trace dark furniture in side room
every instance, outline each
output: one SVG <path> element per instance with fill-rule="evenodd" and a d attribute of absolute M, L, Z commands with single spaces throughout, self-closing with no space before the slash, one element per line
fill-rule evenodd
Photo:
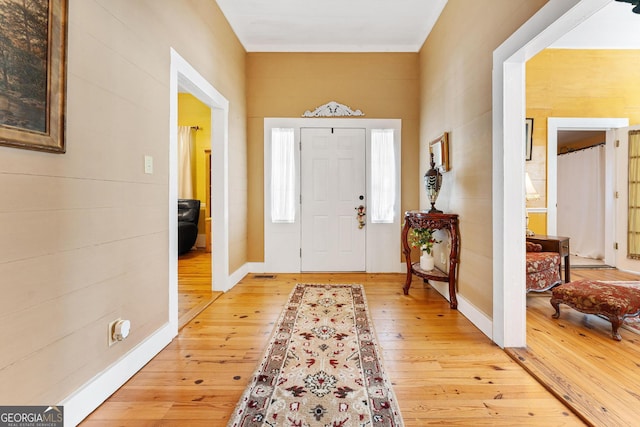
<path fill-rule="evenodd" d="M 412 275 L 414 274 L 426 281 L 431 280 L 443 282 L 448 282 L 450 308 L 457 309 L 456 285 L 459 248 L 459 238 L 460 234 L 458 224 L 458 214 L 432 213 L 425 211 L 412 210 L 405 212 L 404 218 L 405 222 L 402 232 L 402 236 L 403 252 L 405 256 L 407 267 L 407 276 L 405 285 L 403 289 L 405 295 L 408 295 L 412 280 Z M 412 263 L 411 258 L 411 249 L 409 245 L 407 237 L 410 229 L 423 229 L 428 228 L 436 230 L 441 229 L 448 230 L 450 235 L 450 244 L 449 265 L 448 272 L 444 272 L 436 268 L 430 271 L 421 270 L 419 262 Z"/>
<path fill-rule="evenodd" d="M 535 235 L 531 236 L 527 236 L 525 241 L 538 244 L 542 246 L 542 252 L 553 252 L 558 253 L 561 258 L 564 258 L 564 282 L 566 283 L 570 282 L 570 238 L 568 237 L 543 235 Z M 560 264 L 558 267 L 560 274 L 562 268 Z"/>
<path fill-rule="evenodd" d="M 561 277 L 560 272 L 561 258 L 558 252 L 543 252 L 542 245 L 527 241 L 526 244 L 526 292 L 534 291 L 541 292 L 548 290 L 561 283 Z"/>
<path fill-rule="evenodd" d="M 196 241 L 198 233 L 198 225 L 200 209 L 200 200 L 190 199 L 178 199 L 178 255 L 181 255 L 189 251 L 194 245 Z"/>

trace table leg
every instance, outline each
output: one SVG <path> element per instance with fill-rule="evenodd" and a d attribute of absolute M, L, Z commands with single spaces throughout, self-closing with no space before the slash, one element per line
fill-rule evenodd
<path fill-rule="evenodd" d="M 450 307 L 452 309 L 457 309 L 457 301 L 455 285 L 455 281 L 450 280 L 449 283 L 449 287 Z"/>
<path fill-rule="evenodd" d="M 565 257 L 564 268 L 565 270 L 564 275 L 565 283 L 569 283 L 570 281 L 570 256 L 568 253 Z"/>
<path fill-rule="evenodd" d="M 408 295 L 412 280 L 412 271 L 410 267 L 407 273 L 407 277 L 406 280 L 405 285 L 403 288 L 404 295 Z"/>

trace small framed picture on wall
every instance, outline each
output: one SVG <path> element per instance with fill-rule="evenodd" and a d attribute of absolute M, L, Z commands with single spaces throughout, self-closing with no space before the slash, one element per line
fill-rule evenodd
<path fill-rule="evenodd" d="M 436 168 L 442 173 L 446 172 L 450 169 L 449 160 L 449 137 L 448 132 L 446 132 L 438 138 L 430 142 L 429 147 L 429 151 L 434 154 L 435 169 Z"/>

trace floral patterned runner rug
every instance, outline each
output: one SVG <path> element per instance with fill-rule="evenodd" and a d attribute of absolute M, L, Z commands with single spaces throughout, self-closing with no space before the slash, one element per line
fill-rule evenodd
<path fill-rule="evenodd" d="M 640 335 L 640 317 L 637 316 L 625 318 L 622 328 L 626 329 Z M 603 283 L 607 283 L 619 286 L 631 287 L 640 290 L 640 281 L 600 281 Z"/>
<path fill-rule="evenodd" d="M 362 284 L 297 284 L 288 299 L 260 363 L 228 423 L 227 427 L 266 426 L 333 427 L 404 426 L 390 382 L 384 372 Z"/>

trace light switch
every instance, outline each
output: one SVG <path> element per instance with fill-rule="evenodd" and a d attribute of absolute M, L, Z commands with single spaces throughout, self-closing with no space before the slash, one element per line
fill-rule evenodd
<path fill-rule="evenodd" d="M 144 170 L 145 174 L 153 174 L 153 157 L 145 154 L 144 159 Z"/>

